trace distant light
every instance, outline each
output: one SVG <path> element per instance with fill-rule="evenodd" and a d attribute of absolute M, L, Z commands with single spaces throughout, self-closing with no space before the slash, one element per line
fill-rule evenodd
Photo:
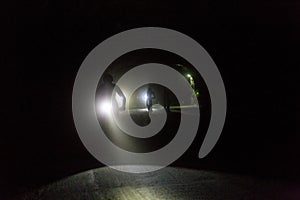
<path fill-rule="evenodd" d="M 185 75 L 189 78 L 191 78 L 191 75 L 189 74 Z"/>
<path fill-rule="evenodd" d="M 110 114 L 112 109 L 112 106 L 110 101 L 108 100 L 100 102 L 98 109 L 99 112 L 103 114 Z"/>

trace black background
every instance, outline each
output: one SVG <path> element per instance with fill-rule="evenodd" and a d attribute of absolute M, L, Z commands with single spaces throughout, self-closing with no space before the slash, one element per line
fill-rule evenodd
<path fill-rule="evenodd" d="M 117 33 L 133 28 L 148 26 L 155 26 L 173 29 L 188 35 L 200 43 L 209 53 L 219 68 L 225 84 L 228 101 L 228 110 L 226 122 L 221 138 L 211 153 L 202 160 L 196 159 L 201 142 L 195 141 L 191 147 L 173 166 L 191 167 L 201 169 L 218 170 L 299 181 L 300 173 L 299 88 L 299 42 L 300 4 L 295 1 L 205 1 L 189 2 L 132 0 L 128 1 L 88 1 L 78 0 L 53 2 L 44 0 L 39 1 L 25 1 L 13 7 L 5 8 L 1 15 L 4 20 L 2 48 L 4 46 L 1 73 L 4 89 L 2 93 L 2 121 L 4 125 L 0 134 L 0 197 L 7 194 L 22 191 L 24 187 L 38 186 L 81 171 L 101 166 L 87 151 L 77 135 L 73 121 L 71 105 L 73 85 L 77 71 L 85 57 L 94 47 L 107 38 Z"/>

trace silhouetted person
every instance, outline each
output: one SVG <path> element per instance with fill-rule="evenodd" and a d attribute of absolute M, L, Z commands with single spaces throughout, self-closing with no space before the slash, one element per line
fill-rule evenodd
<path fill-rule="evenodd" d="M 147 95 L 146 104 L 148 111 L 152 111 L 153 100 L 155 97 L 154 93 L 150 87 L 148 87 L 147 91 Z"/>

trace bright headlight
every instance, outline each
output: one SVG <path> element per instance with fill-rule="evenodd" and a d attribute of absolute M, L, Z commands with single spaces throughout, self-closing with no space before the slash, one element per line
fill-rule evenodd
<path fill-rule="evenodd" d="M 98 107 L 98 111 L 103 114 L 110 114 L 112 109 L 112 106 L 110 101 L 106 100 L 107 101 L 103 101 L 99 103 Z"/>
<path fill-rule="evenodd" d="M 143 96 L 143 100 L 146 101 L 147 101 L 148 97 L 147 93 L 146 92 Z"/>

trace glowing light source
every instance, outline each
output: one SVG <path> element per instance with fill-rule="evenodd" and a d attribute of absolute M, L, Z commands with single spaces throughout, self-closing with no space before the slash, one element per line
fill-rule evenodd
<path fill-rule="evenodd" d="M 146 101 L 147 101 L 148 97 L 147 93 L 146 92 L 143 96 L 143 100 Z"/>
<path fill-rule="evenodd" d="M 191 78 L 191 75 L 189 74 L 185 75 L 189 78 Z"/>
<path fill-rule="evenodd" d="M 103 114 L 110 114 L 112 109 L 112 106 L 110 101 L 108 100 L 100 102 L 98 107 L 98 111 Z"/>

